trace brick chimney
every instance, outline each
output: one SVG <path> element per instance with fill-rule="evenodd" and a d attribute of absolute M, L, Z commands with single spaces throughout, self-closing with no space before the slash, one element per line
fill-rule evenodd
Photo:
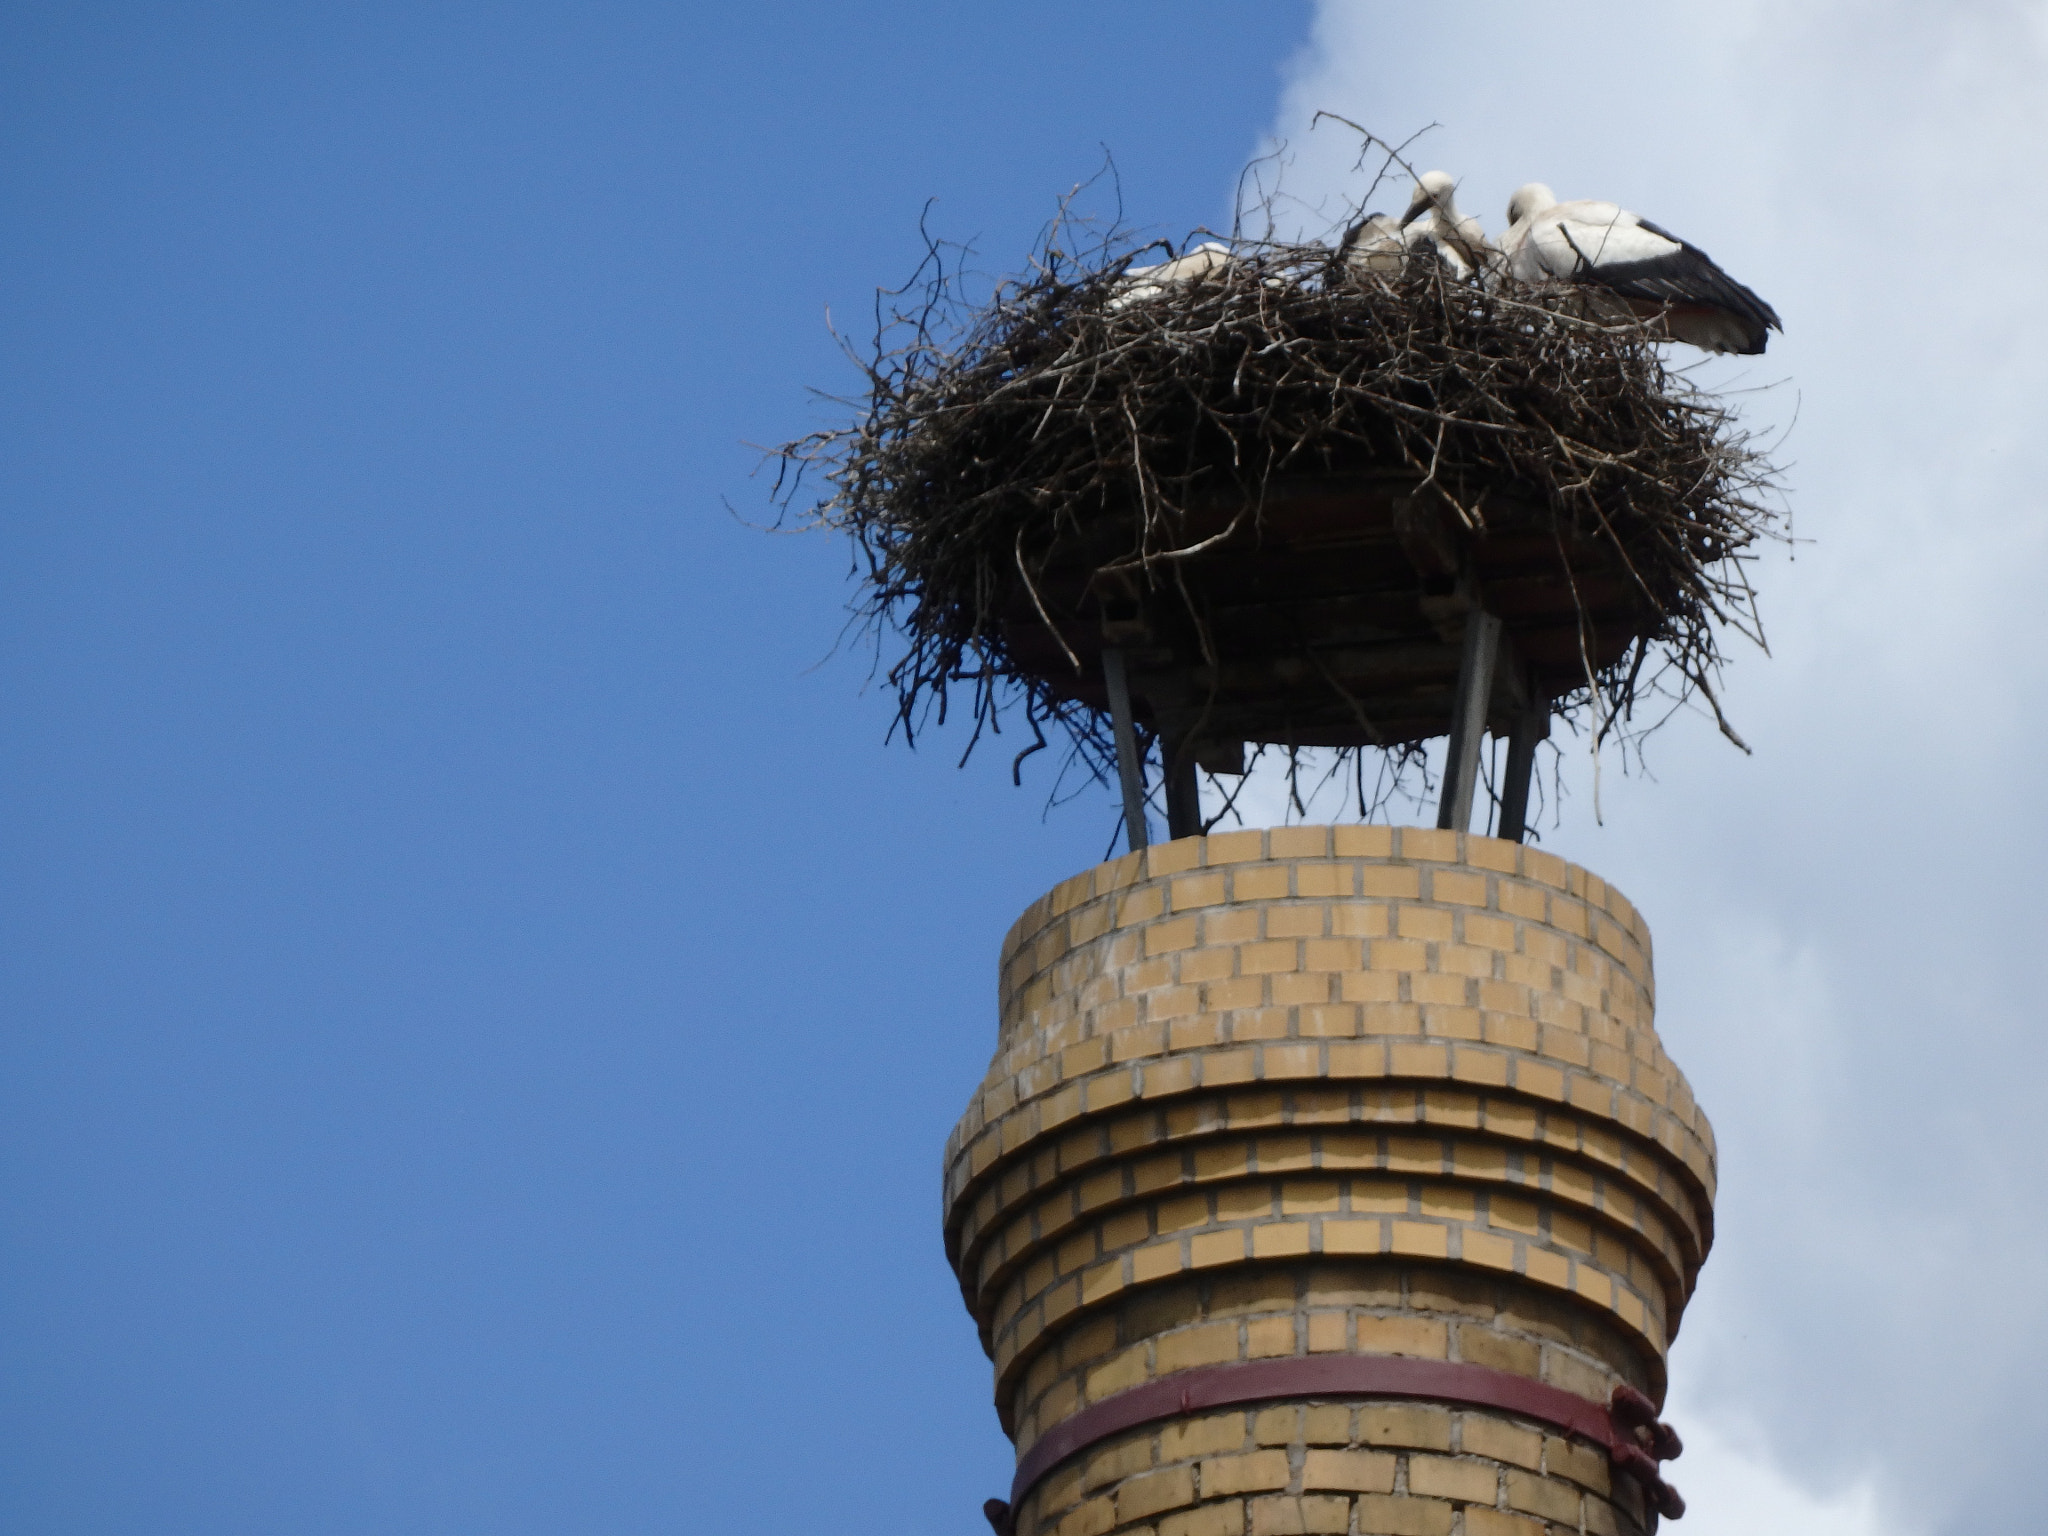
<path fill-rule="evenodd" d="M 1711 1240 L 1715 1157 L 1711 1128 L 1655 1035 L 1649 932 L 1632 905 L 1597 876 L 1530 847 L 1456 832 L 1345 825 L 1183 837 L 1069 878 L 1023 913 L 1002 946 L 1000 1033 L 992 1067 L 948 1144 L 945 1175 L 947 1248 L 994 1365 L 995 1406 L 1018 1451 L 1018 1482 L 991 1516 L 1021 1536 L 1375 1536 L 1636 1536 L 1682 1508 L 1657 1467 L 1677 1442 L 1654 1418 L 1665 1391 L 1667 1348 Z"/>

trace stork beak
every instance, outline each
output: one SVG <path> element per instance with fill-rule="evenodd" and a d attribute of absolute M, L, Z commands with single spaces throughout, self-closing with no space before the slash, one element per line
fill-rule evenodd
<path fill-rule="evenodd" d="M 1401 220 L 1401 225 L 1405 227 L 1433 208 L 1433 201 L 1427 197 L 1422 197 L 1413 202 Z"/>

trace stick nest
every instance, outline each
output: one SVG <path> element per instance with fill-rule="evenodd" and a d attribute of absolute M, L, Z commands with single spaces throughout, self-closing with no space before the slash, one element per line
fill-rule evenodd
<path fill-rule="evenodd" d="M 1352 274 L 1326 245 L 1241 240 L 1220 272 L 1146 293 L 1125 269 L 1170 254 L 1114 235 L 1077 244 L 1071 225 L 1053 225 L 1023 275 L 980 285 L 937 244 L 912 285 L 881 295 L 852 420 L 781 447 L 776 493 L 785 521 L 849 533 L 861 589 L 854 610 L 876 640 L 906 737 L 945 715 L 968 690 L 976 742 L 1018 708 L 1038 748 L 1051 724 L 1099 777 L 1113 764 L 1098 663 L 1106 625 L 1154 635 L 1193 681 L 1179 721 L 1140 717 L 1168 737 L 1198 729 L 1187 712 L 1215 699 L 1247 641 L 1211 597 L 1259 563 L 1278 508 L 1306 486 L 1379 485 L 1393 525 L 1422 509 L 1446 531 L 1454 576 L 1394 544 L 1358 570 L 1417 599 L 1474 589 L 1526 655 L 1527 678 L 1573 729 L 1635 741 L 1688 700 L 1702 700 L 1733 738 L 1715 697 L 1725 630 L 1763 642 L 1748 572 L 1759 538 L 1783 531 L 1773 468 L 1722 402 L 1671 369 L 1650 329 L 1584 320 L 1569 297 L 1455 279 L 1426 257 L 1387 277 Z M 1234 722 L 1247 739 L 1389 754 L 1399 767 L 1417 762 L 1427 711 L 1403 723 L 1318 661 L 1279 672 L 1332 702 L 1320 728 Z M 1519 549 L 1524 615 L 1489 556 Z M 1354 651 L 1401 628 L 1382 613 L 1348 637 Z M 1280 649 L 1321 643 L 1296 625 Z"/>

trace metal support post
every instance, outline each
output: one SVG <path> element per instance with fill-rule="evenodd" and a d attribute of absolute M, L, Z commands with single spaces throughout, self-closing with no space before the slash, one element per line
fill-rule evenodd
<path fill-rule="evenodd" d="M 1504 774 L 1499 823 L 1496 836 L 1519 843 L 1525 839 L 1527 828 L 1527 811 L 1537 745 L 1549 734 L 1551 710 L 1549 700 L 1534 700 L 1518 711 L 1513 724 Z"/>
<path fill-rule="evenodd" d="M 1202 829 L 1197 765 L 1188 738 L 1162 738 L 1162 758 L 1170 837 L 1174 839 L 1199 835 Z"/>
<path fill-rule="evenodd" d="M 1502 622 L 1474 605 L 1467 615 L 1437 824 L 1440 829 L 1468 831 L 1478 773 L 1479 751 L 1484 733 Z"/>
<path fill-rule="evenodd" d="M 1138 752 L 1125 659 L 1120 647 L 1106 647 L 1102 653 L 1103 673 L 1109 700 L 1113 734 L 1129 849 L 1134 853 L 1148 847 L 1149 837 L 1146 817 L 1143 764 Z"/>

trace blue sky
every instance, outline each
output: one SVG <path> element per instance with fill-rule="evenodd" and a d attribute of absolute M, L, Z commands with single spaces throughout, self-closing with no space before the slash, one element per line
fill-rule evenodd
<path fill-rule="evenodd" d="M 1140 13 L 1049 4 L 1000 27 L 950 6 L 66 6 L 8 7 L 2 101 L 5 551 L 0 658 L 5 1047 L 0 1524 L 27 1533 L 772 1530 L 832 1512 L 855 1530 L 955 1530 L 1008 1477 L 981 1356 L 938 1247 L 941 1141 L 987 1058 L 996 941 L 1037 890 L 1099 856 L 1111 830 L 1099 804 L 1042 819 L 1044 784 L 1013 791 L 998 763 L 884 746 L 889 713 L 858 655 L 828 661 L 845 616 L 847 551 L 742 526 L 767 511 L 752 449 L 822 420 L 805 388 L 853 382 L 824 327 L 915 265 L 918 212 L 998 253 L 1019 250 L 1063 189 L 1115 149 L 1144 217 L 1201 220 L 1219 211 L 1307 22 L 1303 7 L 1193 6 L 1166 32 Z"/>
<path fill-rule="evenodd" d="M 1004 752 L 955 770 L 958 732 L 903 751 L 859 653 L 839 653 L 849 555 L 827 539 L 770 535 L 754 450 L 830 419 L 806 390 L 856 382 L 825 329 L 915 265 L 919 211 L 1000 266 L 1019 258 L 1060 194 L 1114 152 L 1131 220 L 1172 234 L 1225 221 L 1246 158 L 1283 138 L 1303 192 L 1343 206 L 1349 158 L 1305 126 L 1319 105 L 1400 134 L 1426 123 L 1487 224 L 1520 180 L 1621 199 L 1705 245 L 1788 317 L 1766 366 L 1727 373 L 1763 425 L 1788 420 L 1803 551 L 1766 572 L 1776 661 L 1739 663 L 1730 697 L 1755 759 L 1682 720 L 1646 780 L 1581 765 L 1548 845 L 1617 879 L 1657 929 L 1664 1033 L 1723 1132 L 1722 1239 L 1676 1359 L 1693 1536 L 1773 1527 L 1849 1535 L 2023 1525 L 2048 1259 L 2026 1128 L 2044 1057 L 2034 985 L 2048 559 L 2028 449 L 2048 400 L 2042 318 L 1954 263 L 1914 272 L 1911 303 L 1868 237 L 1983 209 L 2023 286 L 2048 238 L 2027 187 L 2043 132 L 2048 25 L 2038 4 L 1475 7 L 1321 5 L 1034 6 L 9 6 L 0 16 L 0 796 L 0 1510 L 20 1536 L 273 1532 L 971 1531 L 1008 1472 L 983 1361 L 938 1247 L 938 1152 L 993 1043 L 994 946 L 1024 903 L 1105 851 L 1116 815 L 1106 792 L 1047 813 L 1045 772 L 1011 789 Z"/>

